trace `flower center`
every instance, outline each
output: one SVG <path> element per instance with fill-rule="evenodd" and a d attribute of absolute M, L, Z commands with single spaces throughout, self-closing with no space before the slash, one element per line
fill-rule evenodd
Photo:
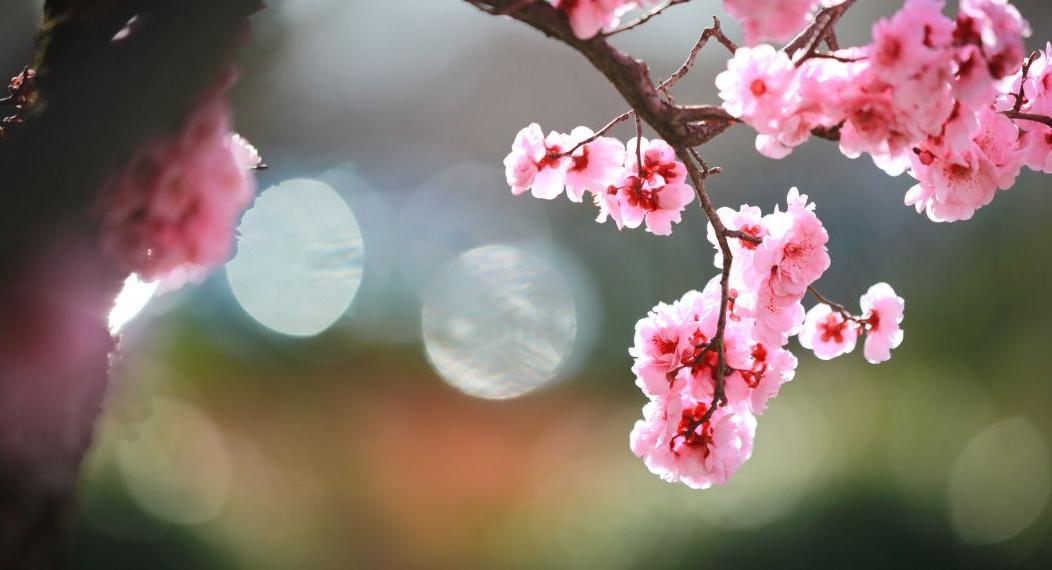
<path fill-rule="evenodd" d="M 706 459 L 710 452 L 709 445 L 713 443 L 713 430 L 709 420 L 699 425 L 698 421 L 708 412 L 708 405 L 704 403 L 699 403 L 692 409 L 684 410 L 677 428 L 677 433 L 670 441 L 669 445 L 672 452 L 678 455 L 680 451 L 676 441 L 681 438 L 683 446 L 691 448 L 700 448 L 703 455 Z"/>
<path fill-rule="evenodd" d="M 822 342 L 828 342 L 832 341 L 838 344 L 844 343 L 844 332 L 849 323 L 834 313 L 830 313 L 818 326 L 821 331 L 821 337 Z"/>
<path fill-rule="evenodd" d="M 767 91 L 767 87 L 765 82 L 762 78 L 757 78 L 752 81 L 749 86 L 750 90 L 755 97 L 763 96 Z"/>
<path fill-rule="evenodd" d="M 572 156 L 572 165 L 569 171 L 580 172 L 586 169 L 589 163 L 589 148 L 587 145 L 581 148 L 581 154 Z"/>

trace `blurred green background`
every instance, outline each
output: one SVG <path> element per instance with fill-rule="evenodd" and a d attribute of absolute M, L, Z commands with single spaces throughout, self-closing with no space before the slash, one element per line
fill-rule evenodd
<path fill-rule="evenodd" d="M 709 188 L 717 205 L 756 204 L 769 211 L 793 184 L 812 197 L 831 235 L 832 267 L 820 283 L 823 292 L 852 306 L 871 283 L 888 280 L 907 301 L 905 342 L 885 366 L 870 366 L 857 353 L 826 364 L 793 345 L 801 367 L 759 423 L 755 454 L 728 485 L 700 492 L 665 484 L 628 451 L 628 434 L 644 401 L 629 372 L 633 325 L 651 306 L 703 285 L 715 272 L 701 214 L 692 208 L 670 239 L 595 224 L 593 207 L 510 196 L 500 167 L 515 132 L 531 120 L 564 132 L 581 123 L 597 128 L 623 109 L 618 96 L 580 56 L 515 22 L 486 16 L 459 0 L 276 0 L 257 16 L 233 102 L 240 131 L 260 148 L 271 169 L 260 174 L 261 197 L 242 223 L 238 259 L 200 285 L 158 296 L 123 330 L 123 353 L 83 487 L 73 568 L 493 568 L 1046 567 L 1052 564 L 1052 515 L 1049 508 L 1052 375 L 1044 358 L 1052 340 L 1049 177 L 1028 173 L 968 223 L 934 224 L 901 204 L 910 179 L 886 177 L 866 159 L 848 160 L 829 142 L 815 141 L 780 162 L 758 157 L 747 128 L 736 129 L 701 149 L 705 159 L 725 169 Z M 675 69 L 712 14 L 723 15 L 716 1 L 694 0 L 616 42 L 651 63 L 655 77 Z M 15 0 L 0 19 L 0 71 L 13 75 L 31 56 L 37 3 Z M 711 48 L 675 93 L 680 101 L 717 102 L 712 80 L 727 57 Z M 894 12 L 900 2 L 859 2 L 840 26 L 843 45 L 864 42 L 874 18 Z M 1031 48 L 1052 37 L 1052 4 L 1029 0 L 1016 2 L 1035 30 Z"/>

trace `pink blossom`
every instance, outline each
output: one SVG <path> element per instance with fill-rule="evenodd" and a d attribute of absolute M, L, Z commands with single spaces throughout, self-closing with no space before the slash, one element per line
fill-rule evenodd
<path fill-rule="evenodd" d="M 693 352 L 692 329 L 682 316 L 680 307 L 659 303 L 648 315 L 637 323 L 635 331 L 635 343 L 628 353 L 636 360 L 632 368 L 637 377 L 637 384 L 647 396 L 656 396 L 667 393 L 675 375 L 680 367 L 681 355 L 686 351 Z"/>
<path fill-rule="evenodd" d="M 768 40 L 778 42 L 788 40 L 807 25 L 811 11 L 820 2 L 816 0 L 723 0 L 724 8 L 731 16 L 740 21 L 748 45 L 754 45 L 759 42 Z"/>
<path fill-rule="evenodd" d="M 603 223 L 608 219 L 612 219 L 619 231 L 624 228 L 624 223 L 621 214 L 621 208 L 618 196 L 618 184 L 611 184 L 604 190 L 593 195 L 593 200 L 598 210 L 596 222 Z"/>
<path fill-rule="evenodd" d="M 938 143 L 945 141 L 936 140 L 920 145 L 913 154 L 910 174 L 919 181 L 906 195 L 906 204 L 915 206 L 918 212 L 924 212 L 935 222 L 969 220 L 976 210 L 990 203 L 998 189 L 1006 189 L 1012 186 L 1027 158 L 1027 139 L 1021 138 L 1019 129 L 1011 120 L 988 106 L 974 115 L 978 126 L 970 141 L 959 150 Z"/>
<path fill-rule="evenodd" d="M 111 175 L 101 202 L 103 248 L 129 272 L 137 272 L 146 282 L 181 275 L 200 275 L 228 259 L 232 249 L 235 225 L 239 216 L 252 200 L 255 192 L 254 177 L 247 171 L 258 163 L 258 154 L 231 130 L 230 112 L 220 89 L 207 94 L 178 132 L 152 140 L 137 151 L 127 163 Z"/>
<path fill-rule="evenodd" d="M 887 283 L 876 283 L 859 299 L 867 329 L 864 347 L 864 354 L 867 361 L 876 364 L 889 360 L 891 355 L 891 350 L 898 347 L 902 342 L 904 334 L 900 326 L 904 312 L 904 302 Z"/>
<path fill-rule="evenodd" d="M 672 224 L 680 223 L 683 217 L 683 211 L 694 199 L 694 189 L 685 184 L 668 184 L 661 186 L 652 186 L 648 183 L 642 182 L 639 177 L 628 176 L 618 188 L 618 205 L 622 222 L 626 227 L 635 228 L 646 222 L 647 230 L 657 236 L 669 236 L 672 232 Z"/>
<path fill-rule="evenodd" d="M 914 206 L 918 212 L 924 212 L 934 222 L 950 222 L 970 219 L 976 210 L 990 203 L 997 189 L 997 176 L 992 164 L 983 155 L 980 149 L 974 145 L 966 151 L 959 153 L 942 152 L 923 148 L 915 159 L 911 173 L 919 182 L 906 193 L 905 204 Z"/>
<path fill-rule="evenodd" d="M 588 39 L 603 31 L 609 31 L 618 25 L 620 17 L 637 6 L 638 2 L 634 0 L 552 0 L 553 6 L 566 14 L 569 19 L 571 27 L 575 35 L 581 39 Z"/>
<path fill-rule="evenodd" d="M 909 154 L 914 138 L 909 131 L 908 126 L 900 121 L 901 115 L 895 104 L 893 87 L 888 86 L 876 91 L 868 91 L 857 88 L 840 98 L 845 119 L 840 136 L 840 150 L 846 156 L 854 158 L 863 153 L 870 154 L 876 164 L 890 175 L 899 175 L 909 167 Z"/>
<path fill-rule="evenodd" d="M 608 137 L 601 137 L 579 148 L 571 154 L 571 162 L 565 176 L 567 195 L 571 201 L 581 202 L 585 191 L 602 192 L 620 179 L 624 170 L 625 152 L 624 146 L 619 140 Z M 574 128 L 569 137 L 571 148 L 595 134 L 585 126 Z"/>
<path fill-rule="evenodd" d="M 715 77 L 715 81 L 724 109 L 733 116 L 742 120 L 761 133 L 772 134 L 787 113 L 795 72 L 793 65 L 785 53 L 765 44 L 751 48 L 747 47 L 739 48 L 728 62 L 728 68 Z"/>
<path fill-rule="evenodd" d="M 654 187 L 685 182 L 687 174 L 685 165 L 677 159 L 676 151 L 665 140 L 642 138 L 641 143 L 641 151 L 636 151 L 640 141 L 634 138 L 627 143 L 625 153 L 625 175 L 630 176 L 638 176 L 642 171 L 642 176 L 646 183 Z M 639 160 L 641 154 L 643 165 L 643 169 L 639 168 Z"/>
<path fill-rule="evenodd" d="M 761 208 L 745 204 L 736 211 L 725 207 L 717 209 L 717 214 L 724 225 L 728 230 L 739 231 L 756 238 L 762 239 L 767 235 L 768 231 L 764 225 Z M 760 247 L 756 243 L 743 239 L 730 239 L 729 243 L 735 263 L 742 264 L 749 264 L 753 251 Z M 715 229 L 710 222 L 707 229 L 707 239 L 718 251 L 719 247 Z M 713 257 L 716 268 L 723 268 L 723 256 L 719 253 Z"/>
<path fill-rule="evenodd" d="M 942 14 L 944 2 L 937 0 L 907 0 L 903 7 L 889 19 L 881 19 L 872 27 L 873 42 L 865 48 L 865 54 L 873 72 L 881 77 L 883 81 L 893 84 L 910 79 L 932 67 L 946 67 L 953 53 L 946 49 L 952 40 L 953 21 Z"/>
<path fill-rule="evenodd" d="M 539 125 L 532 123 L 517 133 L 510 152 L 504 160 L 507 181 L 514 195 L 519 195 L 530 189 L 534 197 L 549 200 L 561 195 L 564 187 L 566 174 L 572 163 L 571 158 L 560 155 L 570 149 L 566 135 L 553 131 L 545 138 Z"/>
<path fill-rule="evenodd" d="M 804 322 L 805 311 L 799 297 L 779 295 L 774 290 L 771 280 L 765 280 L 758 284 L 756 290 L 746 290 L 740 293 L 737 304 L 741 313 L 754 319 L 752 334 L 758 341 L 783 347 L 789 337 L 798 333 Z"/>
<path fill-rule="evenodd" d="M 852 352 L 855 347 L 859 330 L 859 326 L 849 320 L 826 304 L 822 303 L 815 306 L 807 313 L 802 331 L 799 336 L 801 346 L 814 352 L 817 357 L 823 360 L 828 360 Z"/>
<path fill-rule="evenodd" d="M 763 219 L 768 235 L 756 249 L 752 260 L 745 274 L 746 283 L 754 286 L 763 281 L 769 281 L 772 294 L 776 297 L 802 298 L 808 287 L 822 275 L 831 264 L 826 245 L 829 236 L 823 225 L 814 212 L 815 206 L 794 187 L 788 192 L 786 212 L 777 210 Z"/>
<path fill-rule="evenodd" d="M 1000 79 L 1015 72 L 1022 64 L 1025 53 L 1023 39 L 1031 34 L 1030 26 L 1022 17 L 1016 8 L 1006 0 L 961 0 L 960 11 L 954 36 L 960 43 L 975 43 L 981 46 L 987 61 L 987 68 L 994 79 Z"/>
<path fill-rule="evenodd" d="M 794 147 L 801 145 L 809 140 L 814 129 L 821 127 L 830 129 L 843 121 L 838 97 L 856 80 L 860 64 L 847 64 L 833 59 L 815 58 L 806 61 L 794 71 L 795 76 L 787 91 L 787 101 L 780 118 L 770 123 L 769 128 L 757 134 L 756 147 L 759 153 L 770 158 L 780 159 L 791 153 Z M 843 49 L 839 54 L 849 58 L 857 56 L 852 52 Z"/>
<path fill-rule="evenodd" d="M 759 342 L 746 345 L 748 350 L 745 362 L 733 362 L 734 358 L 730 356 L 731 366 L 737 370 L 725 381 L 727 397 L 730 403 L 749 410 L 756 415 L 764 414 L 769 401 L 777 395 L 782 385 L 793 379 L 798 360 L 787 350 Z"/>
<path fill-rule="evenodd" d="M 630 446 L 634 454 L 643 459 L 649 470 L 669 482 L 681 482 L 692 488 L 703 489 L 726 482 L 751 456 L 756 426 L 756 418 L 746 410 L 736 410 L 729 406 L 719 407 L 708 421 L 698 424 L 712 402 L 694 400 L 688 391 L 681 390 L 647 403 L 643 409 L 643 419 L 638 421 L 630 435 Z"/>

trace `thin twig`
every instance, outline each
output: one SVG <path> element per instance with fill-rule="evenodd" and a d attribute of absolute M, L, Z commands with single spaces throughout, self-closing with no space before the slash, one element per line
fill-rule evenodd
<path fill-rule="evenodd" d="M 591 136 L 579 142 L 573 147 L 567 151 L 563 152 L 560 156 L 570 156 L 580 148 L 593 142 L 603 136 L 617 125 L 634 115 L 634 110 L 629 110 L 614 118 L 598 131 Z"/>
<path fill-rule="evenodd" d="M 1025 94 L 1025 85 L 1029 75 L 1030 70 L 1032 66 L 1040 56 L 1040 52 L 1034 51 L 1023 64 L 1021 70 L 1020 85 L 1017 93 L 1008 94 L 1016 99 L 1011 110 L 1004 111 L 1003 114 L 1012 119 L 1023 120 L 1040 123 L 1052 128 L 1052 117 L 1020 111 L 1024 104 L 1028 102 Z"/>
<path fill-rule="evenodd" d="M 634 20 L 613 30 L 601 34 L 604 38 L 627 31 L 637 27 L 645 23 L 654 17 L 660 14 L 669 8 L 679 4 L 683 4 L 691 0 L 668 0 L 667 2 L 651 10 Z"/>
<path fill-rule="evenodd" d="M 820 302 L 827 305 L 837 312 L 838 312 L 844 319 L 861 323 L 865 320 L 861 316 L 857 316 L 850 313 L 845 306 L 829 299 L 816 290 L 813 286 L 809 286 L 807 290 L 813 296 Z"/>
<path fill-rule="evenodd" d="M 1026 102 L 1025 91 L 1025 84 L 1030 72 L 1030 68 L 1040 55 L 1040 52 L 1035 50 L 1030 55 L 1028 59 L 1023 64 L 1021 70 L 1020 86 L 1017 93 L 1009 94 L 1016 99 L 1010 112 L 1019 113 Z"/>
<path fill-rule="evenodd" d="M 792 58 L 799 52 L 803 51 L 803 56 L 796 60 L 797 67 L 808 59 L 815 56 L 818 48 L 823 42 L 827 42 L 831 46 L 837 45 L 834 29 L 836 24 L 846 11 L 856 0 L 845 0 L 840 3 L 820 10 L 816 15 L 812 23 L 792 40 L 783 50 Z"/>
<path fill-rule="evenodd" d="M 681 66 L 658 85 L 657 89 L 672 103 L 672 99 L 669 90 L 688 73 L 695 63 L 698 55 L 710 38 L 714 37 L 732 53 L 738 48 L 722 31 L 720 21 L 714 15 L 712 27 L 705 29 L 689 53 L 687 58 Z M 696 121 L 708 120 L 729 122 L 737 122 L 734 118 L 729 116 L 722 108 L 710 106 L 689 106 L 680 108 L 683 114 Z M 571 155 L 583 146 L 590 143 L 603 136 L 617 125 L 626 120 L 635 113 L 634 109 L 629 109 L 608 122 L 605 126 L 591 136 L 579 142 L 571 149 L 560 155 L 567 156 Z"/>
<path fill-rule="evenodd" d="M 640 186 L 641 187 L 645 178 L 644 174 L 644 165 L 642 155 L 642 122 L 638 115 L 635 115 L 636 141 L 637 172 Z"/>
<path fill-rule="evenodd" d="M 709 348 L 717 351 L 717 369 L 715 373 L 715 384 L 712 404 L 703 416 L 694 423 L 701 425 L 710 419 L 720 405 L 726 403 L 726 395 L 724 390 L 726 367 L 724 345 L 724 335 L 727 319 L 727 309 L 730 298 L 729 285 L 733 256 L 728 239 L 729 231 L 721 220 L 704 187 L 704 180 L 708 171 L 707 165 L 700 168 L 693 158 L 697 154 L 687 147 L 680 147 L 675 150 L 680 159 L 685 165 L 692 182 L 702 210 L 713 227 L 722 256 L 721 291 L 721 299 L 720 310 L 715 333 L 709 342 Z"/>
<path fill-rule="evenodd" d="M 717 17 L 713 16 L 713 26 L 706 28 L 690 51 L 686 60 L 679 68 L 659 85 L 658 89 L 669 89 L 677 82 L 685 76 L 692 68 L 700 51 L 704 48 L 710 38 L 714 37 L 733 54 L 737 49 L 737 47 L 722 31 L 720 22 Z"/>

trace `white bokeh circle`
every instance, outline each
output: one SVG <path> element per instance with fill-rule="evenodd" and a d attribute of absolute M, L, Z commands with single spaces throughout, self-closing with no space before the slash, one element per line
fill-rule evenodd
<path fill-rule="evenodd" d="M 258 322 L 275 331 L 292 336 L 312 336 L 326 330 L 344 314 L 354 298 L 362 281 L 364 247 L 361 230 L 354 214 L 346 202 L 327 184 L 313 179 L 292 179 L 266 190 L 246 214 L 239 228 L 238 253 L 226 267 L 226 274 L 233 294 L 243 309 Z"/>

